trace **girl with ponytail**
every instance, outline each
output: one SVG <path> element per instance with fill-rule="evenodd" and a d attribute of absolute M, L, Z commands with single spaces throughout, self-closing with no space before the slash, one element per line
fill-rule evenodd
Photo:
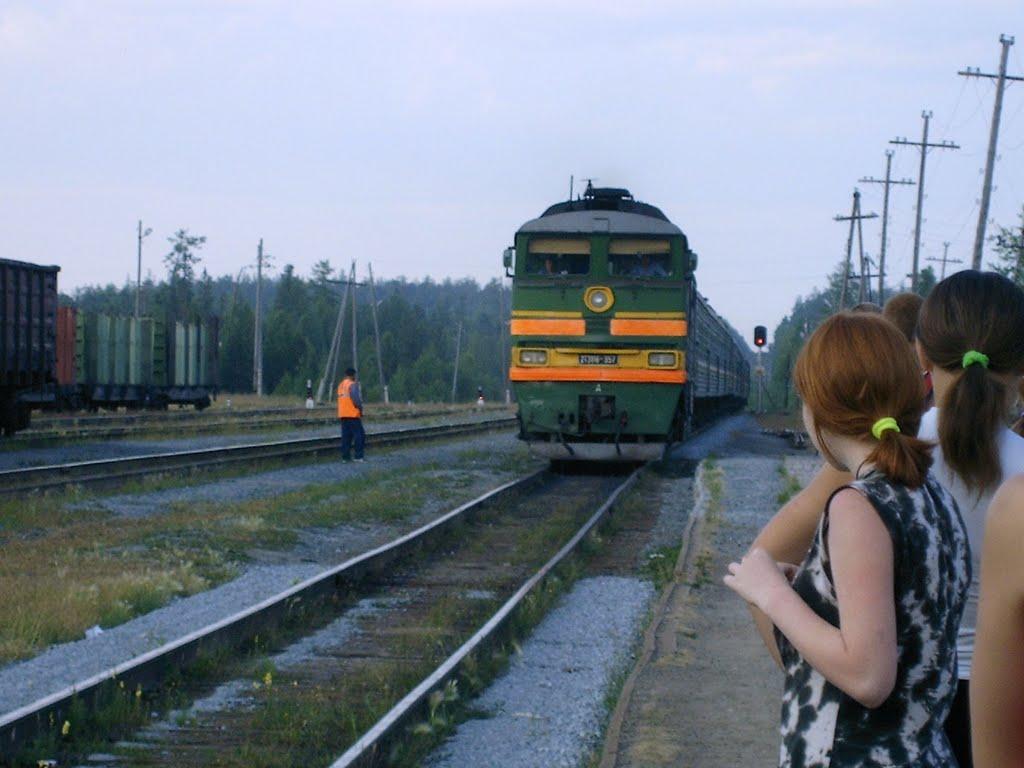
<path fill-rule="evenodd" d="M 787 768 L 868 768 L 886 766 L 945 768 L 957 764 L 942 727 L 956 695 L 956 637 L 968 589 L 970 567 L 967 534 L 953 499 L 929 471 L 931 446 L 916 437 L 922 412 L 921 372 L 905 337 L 885 318 L 844 312 L 825 321 L 810 338 L 797 359 L 794 375 L 809 436 L 836 473 L 852 479 L 834 490 L 817 512 L 817 527 L 801 566 L 780 563 L 759 546 L 730 568 L 724 582 L 767 616 L 775 630 L 765 640 L 786 674 L 782 711 L 780 766 Z"/>
<path fill-rule="evenodd" d="M 993 272 L 961 271 L 937 284 L 924 303 L 919 316 L 916 343 L 921 365 L 931 373 L 937 404 L 923 416 L 919 436 L 938 443 L 933 473 L 957 501 L 968 530 L 974 575 L 958 642 L 959 688 L 948 730 L 961 766 L 970 766 L 969 682 L 974 654 L 981 562 L 986 521 L 993 496 L 1003 479 L 1024 471 L 1024 439 L 1009 428 L 1024 366 L 1024 292 L 1010 280 Z"/>

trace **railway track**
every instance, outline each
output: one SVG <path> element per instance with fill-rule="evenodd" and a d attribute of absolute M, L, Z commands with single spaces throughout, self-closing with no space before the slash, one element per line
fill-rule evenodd
<path fill-rule="evenodd" d="M 333 407 L 308 410 L 290 409 L 269 409 L 249 411 L 208 413 L 184 412 L 180 415 L 125 415 L 70 417 L 53 418 L 51 424 L 25 430 L 5 439 L 3 447 L 15 448 L 25 446 L 37 447 L 48 444 L 61 444 L 69 441 L 94 440 L 98 441 L 179 432 L 183 429 L 190 435 L 208 434 L 222 432 L 250 432 L 291 427 L 325 426 L 336 423 L 337 417 Z M 410 408 L 389 410 L 371 413 L 365 420 L 370 423 L 380 420 L 439 417 L 474 412 L 469 408 L 422 409 Z M 489 412 L 501 411 L 505 408 L 488 407 Z"/>
<path fill-rule="evenodd" d="M 9 495 L 57 489 L 69 486 L 95 486 L 120 482 L 156 474 L 214 468 L 258 461 L 311 457 L 340 450 L 340 436 L 332 436 L 261 442 L 253 444 L 97 460 L 0 471 L 0 495 Z M 405 427 L 368 433 L 368 438 L 376 446 L 420 440 L 450 437 L 510 427 L 517 422 L 510 415 L 450 424 Z"/>
<path fill-rule="evenodd" d="M 513 616 L 543 588 L 545 579 L 580 547 L 610 513 L 621 496 L 635 482 L 639 469 L 626 477 L 563 477 L 544 470 L 494 489 L 410 533 L 322 573 L 233 616 L 194 631 L 166 645 L 0 717 L 0 757 L 10 758 L 34 738 L 59 731 L 72 709 L 111 705 L 137 688 L 158 686 L 170 671 L 183 669 L 209 653 L 247 653 L 256 638 L 306 615 L 322 615 L 323 606 L 341 606 L 342 619 L 358 596 L 394 606 L 363 627 L 365 631 L 291 669 L 279 669 L 274 695 L 300 695 L 303 690 L 336 690 L 347 701 L 364 701 L 368 710 L 385 703 L 390 708 L 375 722 L 367 722 L 365 732 L 345 732 L 349 722 L 337 723 L 324 734 L 305 733 L 293 750 L 316 746 L 344 752 L 332 766 L 371 766 L 398 748 L 409 733 L 409 724 L 434 716 L 439 692 L 457 690 L 456 679 L 509 636 Z M 153 727 L 132 736 L 132 762 L 148 765 L 202 764 L 204 756 L 239 754 L 240 764 L 247 764 L 238 746 L 249 736 L 275 731 L 259 727 L 258 694 L 244 687 L 253 699 L 224 716 L 228 721 L 194 722 L 179 728 Z M 447 630 L 431 634 L 419 646 L 414 641 L 429 618 L 450 605 L 458 595 L 458 620 Z M 415 669 L 424 673 L 417 683 L 383 678 L 381 670 Z M 363 699 L 345 687 L 369 671 L 372 682 Z M 485 590 L 495 594 L 481 609 L 463 609 Z M 277 703 L 286 716 L 303 709 Z M 361 715 L 351 713 L 351 724 L 359 723 Z"/>

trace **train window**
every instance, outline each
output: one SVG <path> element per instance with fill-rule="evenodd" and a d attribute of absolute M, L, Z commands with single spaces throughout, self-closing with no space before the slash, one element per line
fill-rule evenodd
<path fill-rule="evenodd" d="M 671 258 L 669 241 L 661 240 L 612 240 L 609 249 L 609 274 L 615 276 L 646 278 L 660 278 L 671 277 L 674 271 Z"/>
<path fill-rule="evenodd" d="M 546 276 L 584 275 L 590 272 L 590 242 L 586 240 L 537 239 L 529 244 L 525 270 L 527 275 Z"/>

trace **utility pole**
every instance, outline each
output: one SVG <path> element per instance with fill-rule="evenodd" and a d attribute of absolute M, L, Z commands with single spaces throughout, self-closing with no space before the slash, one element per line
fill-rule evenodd
<path fill-rule="evenodd" d="M 353 261 L 351 279 L 351 296 L 352 300 L 351 305 L 352 319 L 351 336 L 352 358 L 351 367 L 358 371 L 358 358 L 357 337 L 356 314 L 356 302 L 355 261 Z"/>
<path fill-rule="evenodd" d="M 888 237 L 887 232 L 890 186 L 894 184 L 903 185 L 912 185 L 916 182 L 906 178 L 894 181 L 891 177 L 891 169 L 893 150 L 886 150 L 886 172 L 884 180 L 868 177 L 859 179 L 860 183 L 884 183 L 881 245 L 879 259 L 879 281 L 878 285 L 879 299 L 879 304 L 884 305 L 885 299 L 884 295 L 885 261 Z"/>
<path fill-rule="evenodd" d="M 1014 81 L 1024 81 L 1024 77 L 1008 76 L 1006 73 L 1009 48 L 1015 41 L 1013 37 L 1001 35 L 999 41 L 1002 47 L 1000 65 L 998 74 L 983 73 L 977 68 L 967 68 L 957 73 L 962 76 L 993 79 L 997 80 L 996 92 L 991 126 L 977 228 L 972 259 L 972 269 L 981 270 L 982 255 L 991 196 L 992 183 L 1004 91 L 1007 80 Z"/>
<path fill-rule="evenodd" d="M 858 195 L 857 208 L 858 216 L 856 220 L 859 258 L 859 272 L 858 287 L 859 289 L 858 302 L 862 303 L 870 299 L 869 280 L 868 274 L 869 270 L 866 263 L 863 243 L 862 216 L 860 216 L 859 197 Z"/>
<path fill-rule="evenodd" d="M 912 142 L 903 137 L 892 140 L 888 143 L 903 146 L 917 146 L 920 150 L 920 163 L 918 181 L 916 218 L 915 225 L 911 289 L 916 292 L 918 287 L 920 242 L 924 192 L 925 171 L 927 151 L 929 148 L 952 149 L 960 149 L 959 145 L 946 140 L 933 143 L 928 143 L 929 122 L 932 116 L 932 111 L 922 111 L 923 125 L 923 133 L 921 142 Z"/>
<path fill-rule="evenodd" d="M 257 396 L 263 397 L 263 389 L 262 324 L 261 320 L 262 304 L 262 273 L 264 256 L 263 251 L 263 239 L 260 238 L 258 245 L 256 295 L 255 310 L 254 351 L 253 363 L 254 367 L 253 380 L 253 386 Z"/>
<path fill-rule="evenodd" d="M 142 245 L 143 239 L 152 233 L 152 229 L 148 228 L 143 231 L 142 220 L 138 220 L 137 248 L 137 281 L 135 297 L 135 307 L 134 316 L 137 321 L 141 316 L 141 275 Z"/>
<path fill-rule="evenodd" d="M 327 280 L 327 282 L 346 286 L 342 296 L 334 332 L 323 375 L 319 385 L 316 399 L 319 404 L 325 402 L 325 397 L 329 400 L 333 391 L 343 338 L 343 327 L 348 301 L 355 285 L 355 261 L 353 260 L 348 279 L 332 280 Z"/>
<path fill-rule="evenodd" d="M 458 377 L 461 343 L 462 323 L 460 320 L 458 324 L 457 334 L 455 356 L 455 361 L 451 394 L 452 403 L 454 403 L 456 399 L 456 394 Z"/>
<path fill-rule="evenodd" d="M 505 405 L 507 405 L 511 402 L 507 371 L 508 357 L 505 338 L 506 328 L 506 324 L 504 302 L 504 292 L 503 277 L 499 277 L 498 284 L 499 310 L 499 330 L 500 350 L 499 354 L 501 367 L 501 382 L 504 392 Z"/>
<path fill-rule="evenodd" d="M 860 255 L 860 270 L 862 277 L 860 281 L 860 300 L 863 301 L 864 289 L 864 280 L 863 275 L 865 274 L 862 235 L 860 228 L 860 220 L 865 219 L 877 218 L 877 214 L 873 213 L 867 214 L 861 214 L 860 203 L 860 191 L 855 188 L 853 194 L 853 199 L 850 216 L 834 215 L 834 221 L 849 221 L 850 223 L 839 303 L 839 310 L 845 309 L 846 297 L 851 270 L 852 253 L 854 233 L 856 224 L 860 235 L 859 239 Z"/>
<path fill-rule="evenodd" d="M 372 270 L 372 264 L 368 264 L 368 272 L 373 324 L 374 326 L 375 344 L 379 381 L 382 388 L 384 404 L 389 404 L 389 393 L 388 386 L 384 377 L 381 352 L 380 335 L 378 322 L 377 305 L 375 294 L 375 285 Z"/>
<path fill-rule="evenodd" d="M 951 243 L 947 241 L 943 243 L 944 251 L 942 258 L 930 257 L 926 258 L 926 261 L 935 262 L 941 262 L 941 272 L 940 281 L 945 279 L 946 274 L 946 267 L 947 263 L 962 263 L 962 259 L 950 259 L 948 256 L 948 250 Z"/>

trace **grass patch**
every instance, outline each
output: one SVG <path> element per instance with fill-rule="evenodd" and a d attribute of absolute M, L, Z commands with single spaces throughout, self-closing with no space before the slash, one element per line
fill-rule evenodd
<path fill-rule="evenodd" d="M 723 511 L 725 486 L 724 479 L 724 469 L 713 459 L 709 459 L 704 462 L 703 477 L 702 481 L 708 494 L 708 500 L 705 515 L 708 522 L 715 523 L 720 519 Z"/>
<path fill-rule="evenodd" d="M 203 591 L 232 578 L 254 548 L 279 549 L 295 545 L 301 529 L 367 522 L 402 523 L 429 505 L 450 506 L 472 498 L 479 473 L 428 465 L 412 471 L 375 471 L 337 482 L 317 485 L 267 499 L 254 499 L 232 504 L 175 504 L 165 513 L 138 518 L 113 517 L 106 512 L 68 509 L 68 504 L 43 496 L 0 504 L 4 556 L 0 560 L 0 583 L 4 584 L 5 598 L 0 604 L 0 663 L 26 657 L 49 645 L 81 638 L 88 626 L 111 627 L 166 604 L 169 600 Z M 497 467 L 504 457 L 492 455 L 490 466 Z"/>
<path fill-rule="evenodd" d="M 675 565 L 681 548 L 681 544 L 665 546 L 648 553 L 641 569 L 641 576 L 652 582 L 656 591 L 660 592 L 665 586 L 673 581 Z"/>
<path fill-rule="evenodd" d="M 777 468 L 777 473 L 782 481 L 782 487 L 776 498 L 776 502 L 780 505 L 784 505 L 802 490 L 802 485 L 798 478 L 791 474 L 783 459 L 779 464 Z"/>

